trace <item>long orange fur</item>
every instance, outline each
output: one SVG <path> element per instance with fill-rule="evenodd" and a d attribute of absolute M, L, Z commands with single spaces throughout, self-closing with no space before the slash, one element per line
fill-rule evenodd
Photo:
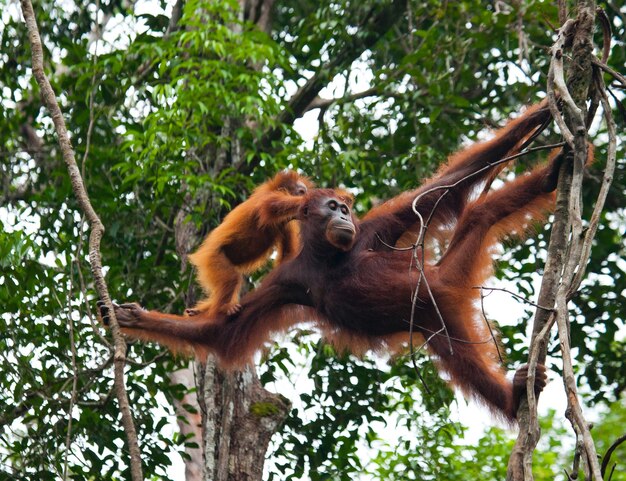
<path fill-rule="evenodd" d="M 187 312 L 193 315 L 206 311 L 211 315 L 234 313 L 238 309 L 239 295 L 243 280 L 243 276 L 256 270 L 264 264 L 275 248 L 278 250 L 277 264 L 293 257 L 299 252 L 299 233 L 297 223 L 294 219 L 300 207 L 303 195 L 313 185 L 308 179 L 294 171 L 281 171 L 271 179 L 257 187 L 248 199 L 230 212 L 219 226 L 208 235 L 198 250 L 189 256 L 189 260 L 197 268 L 197 280 L 208 296 Z"/>

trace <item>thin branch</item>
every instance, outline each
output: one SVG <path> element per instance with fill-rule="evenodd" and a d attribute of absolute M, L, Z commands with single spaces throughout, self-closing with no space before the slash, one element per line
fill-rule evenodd
<path fill-rule="evenodd" d="M 493 341 L 497 351 L 498 357 L 501 363 L 505 363 L 503 357 L 501 353 L 499 344 L 497 341 L 491 325 L 488 319 L 485 309 L 484 302 L 485 296 L 482 288 L 480 288 L 481 304 L 481 310 L 484 321 L 488 328 L 491 338 Z"/>
<path fill-rule="evenodd" d="M 490 287 L 480 286 L 474 286 L 473 289 L 487 290 L 492 291 L 502 291 L 536 308 L 544 310 L 544 311 L 553 312 L 554 310 L 553 308 L 542 306 L 527 299 L 507 289 L 503 288 Z"/>
<path fill-rule="evenodd" d="M 599 22 L 601 26 L 603 35 L 602 52 L 602 57 L 601 62 L 605 65 L 610 55 L 612 31 L 610 22 L 605 11 L 600 7 L 596 7 L 596 18 Z M 591 100 L 587 114 L 586 121 L 586 127 L 589 129 L 595 117 L 597 109 L 600 103 L 600 91 L 604 89 L 593 88 L 591 91 Z M 595 78 L 597 68 L 594 68 L 593 73 Z M 597 60 L 594 55 L 591 60 Z"/>
<path fill-rule="evenodd" d="M 600 92 L 602 105 L 608 136 L 607 160 L 600 190 L 594 204 L 594 209 L 586 232 L 584 238 L 577 270 L 574 277 L 571 282 L 570 289 L 567 295 L 567 300 L 571 299 L 580 286 L 585 273 L 585 267 L 590 257 L 592 244 L 599 224 L 601 219 L 602 212 L 613 178 L 616 165 L 616 128 L 614 120 L 612 116 L 604 82 L 601 75 L 598 73 L 593 77 L 596 84 L 596 89 Z"/>
<path fill-rule="evenodd" d="M 166 38 L 168 37 L 179 28 L 179 23 L 182 16 L 184 4 L 184 0 L 177 0 L 172 9 L 172 11 L 164 37 Z"/>
<path fill-rule="evenodd" d="M 171 209 L 170 215 L 168 219 L 167 224 L 161 220 L 158 216 L 155 216 L 154 219 L 159 226 L 163 229 L 163 233 L 159 242 L 156 253 L 154 257 L 154 265 L 159 266 L 163 260 L 167 246 L 167 243 L 170 236 L 174 231 L 173 225 L 176 218 L 176 209 Z"/>
<path fill-rule="evenodd" d="M 92 229 L 89 239 L 89 256 L 97 291 L 100 297 L 106 304 L 111 314 L 111 329 L 114 340 L 115 350 L 115 371 L 114 381 L 128 443 L 132 481 L 139 481 L 143 479 L 140 451 L 134 424 L 125 387 L 124 374 L 125 355 L 126 345 L 118 324 L 102 272 L 101 256 L 99 251 L 100 241 L 104 231 L 104 227 L 92 206 L 84 186 L 82 178 L 76 162 L 74 153 L 66 126 L 57 99 L 43 68 L 43 49 L 32 5 L 30 0 L 20 0 L 24 18 L 27 28 L 32 51 L 32 66 L 33 74 L 39 84 L 44 101 L 51 115 L 53 121 L 64 160 L 66 164 L 74 193 L 81 209 L 85 214 Z"/>
<path fill-rule="evenodd" d="M 598 59 L 594 57 L 592 59 L 592 63 L 616 79 L 622 86 L 626 87 L 626 77 L 622 75 L 610 67 L 605 63 Z"/>
<path fill-rule="evenodd" d="M 611 45 L 612 32 L 611 23 L 604 9 L 600 7 L 596 7 L 596 18 L 599 20 L 602 27 L 603 35 L 602 63 L 606 64 L 610 55 Z"/>
<path fill-rule="evenodd" d="M 152 358 L 146 361 L 140 362 L 135 361 L 131 359 L 127 359 L 127 364 L 135 366 L 141 368 L 154 364 L 158 361 L 168 356 L 170 351 L 164 350 L 157 354 Z"/>
<path fill-rule="evenodd" d="M 320 67 L 294 94 L 289 100 L 285 108 L 276 118 L 277 127 L 271 129 L 257 142 L 257 151 L 262 152 L 271 152 L 273 144 L 282 137 L 282 125 L 290 125 L 305 112 L 309 106 L 340 68 L 348 66 L 364 52 L 373 47 L 395 24 L 399 19 L 403 18 L 402 12 L 406 10 L 407 0 L 393 0 L 390 4 L 382 8 L 374 7 L 366 14 L 359 27 L 362 34 L 353 36 L 351 41 L 347 42 L 335 53 L 330 61 Z M 261 159 L 257 154 L 250 162 L 240 164 L 239 169 L 248 171 L 257 166 Z"/>
<path fill-rule="evenodd" d="M 173 7 L 171 16 L 169 20 L 167 28 L 163 36 L 163 40 L 167 39 L 179 29 L 179 23 L 182 15 L 184 4 L 184 0 L 178 0 Z M 155 61 L 148 59 L 139 66 L 136 72 L 136 77 L 134 81 L 134 85 L 139 85 L 143 84 L 146 77 L 153 72 L 154 67 L 158 64 Z"/>
<path fill-rule="evenodd" d="M 446 192 L 455 187 L 461 183 L 497 166 L 536 151 L 556 148 L 564 146 L 565 143 L 561 142 L 544 146 L 540 146 L 528 149 L 522 152 L 520 152 L 490 163 L 484 167 L 473 172 L 452 184 L 442 185 L 433 187 L 425 191 L 416 197 L 413 201 L 413 209 L 417 216 L 421 217 L 417 209 L 418 202 L 426 195 L 439 190 L 446 190 L 438 200 L 437 204 L 446 193 Z M 431 218 L 433 213 L 435 209 L 431 213 Z"/>
<path fill-rule="evenodd" d="M 438 186 L 432 188 L 415 197 L 412 204 L 413 210 L 417 217 L 420 227 L 416 242 L 409 248 L 397 248 L 393 246 L 386 246 L 394 250 L 414 250 L 409 271 L 413 268 L 413 261 L 418 271 L 418 277 L 415 288 L 412 292 L 411 299 L 412 303 L 411 314 L 409 322 L 409 338 L 410 356 L 416 373 L 428 392 L 428 388 L 419 371 L 416 363 L 415 354 L 422 350 L 429 342 L 433 338 L 438 335 L 444 335 L 448 341 L 450 353 L 453 354 L 452 340 L 460 342 L 466 341 L 453 338 L 449 335 L 445 321 L 439 310 L 437 303 L 432 293 L 423 269 L 425 258 L 425 237 L 431 221 L 441 201 L 453 187 L 485 171 L 534 151 L 561 146 L 563 143 L 527 149 L 528 145 L 537 138 L 540 132 L 548 125 L 545 123 L 525 141 L 519 147 L 522 151 L 491 163 L 483 168 L 469 174 L 453 184 Z M 432 334 L 418 348 L 414 349 L 413 337 L 415 324 L 415 312 L 417 305 L 418 295 L 422 281 L 423 281 L 442 326 L 438 331 L 432 331 L 417 325 L 417 327 Z M 426 222 L 417 208 L 417 204 L 424 196 L 438 190 L 445 190 L 433 205 Z M 486 342 L 493 341 L 501 361 L 502 358 L 498 344 L 490 324 L 484 315 L 491 336 Z M 387 245 L 380 237 L 379 241 Z M 479 344 L 485 343 L 479 340 Z"/>
<path fill-rule="evenodd" d="M 575 448 L 574 457 L 572 465 L 572 472 L 571 476 L 568 476 L 568 479 L 577 479 L 580 468 L 580 461 L 583 456 L 584 448 L 580 434 L 578 430 L 575 430 L 576 441 Z"/>
<path fill-rule="evenodd" d="M 441 324 L 441 329 L 436 333 L 445 332 L 445 335 L 448 341 L 448 347 L 451 356 L 454 352 L 450 336 L 444 319 L 441 313 L 427 278 L 426 277 L 423 270 L 423 264 L 419 263 L 415 255 L 414 260 L 417 264 L 418 269 L 420 273 L 418 284 L 415 290 L 412 307 L 411 320 L 411 329 L 414 324 L 414 314 L 418 298 L 419 288 L 422 280 L 426 288 L 429 298 L 434 309 Z"/>
<path fill-rule="evenodd" d="M 602 462 L 601 469 L 601 473 L 604 478 L 604 476 L 607 468 L 611 457 L 613 453 L 622 443 L 626 442 L 626 435 L 622 435 L 622 436 L 618 438 L 615 442 L 613 442 L 605 454 Z M 615 466 L 612 468 L 615 469 Z"/>
<path fill-rule="evenodd" d="M 65 450 L 63 472 L 63 480 L 68 480 L 68 469 L 71 446 L 73 419 L 73 412 L 78 396 L 78 378 L 77 355 L 74 322 L 72 318 L 72 309 L 71 302 L 73 298 L 74 277 L 73 273 L 75 262 L 70 262 L 70 285 L 67 298 L 67 305 L 70 348 L 72 373 L 72 386 L 68 411 L 68 421 L 65 446 Z M 81 270 L 78 264 L 83 243 L 82 228 L 84 222 L 84 214 L 79 225 L 79 241 L 76 250 L 76 264 L 77 270 Z"/>
<path fill-rule="evenodd" d="M 346 103 L 352 102 L 359 99 L 380 95 L 380 88 L 376 87 L 372 87 L 363 91 L 344 96 L 345 97 L 325 99 L 318 96 L 311 101 L 304 111 L 304 113 L 318 108 L 322 109 L 326 109 L 332 105 L 339 102 Z"/>

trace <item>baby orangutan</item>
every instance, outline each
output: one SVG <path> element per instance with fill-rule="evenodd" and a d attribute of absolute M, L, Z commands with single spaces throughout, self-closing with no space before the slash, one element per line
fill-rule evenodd
<path fill-rule="evenodd" d="M 249 198 L 230 212 L 219 226 L 208 235 L 198 250 L 189 256 L 189 260 L 197 268 L 197 280 L 208 295 L 193 308 L 186 311 L 187 315 L 194 316 L 206 311 L 211 316 L 222 314 L 232 315 L 240 310 L 239 295 L 243 280 L 243 275 L 251 273 L 263 265 L 275 247 L 278 251 L 277 264 L 294 257 L 299 251 L 299 229 L 294 219 L 299 210 L 304 196 L 313 185 L 308 179 L 294 171 L 281 171 L 270 180 L 257 187 Z"/>

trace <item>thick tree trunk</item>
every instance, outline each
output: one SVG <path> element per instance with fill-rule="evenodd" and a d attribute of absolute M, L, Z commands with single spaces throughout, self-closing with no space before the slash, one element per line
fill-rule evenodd
<path fill-rule="evenodd" d="M 213 358 L 209 357 L 205 364 L 197 363 L 195 367 L 195 385 L 198 391 L 183 402 L 199 406 L 200 425 L 198 417 L 177 404 L 177 414 L 184 416 L 179 422 L 183 434 L 193 432 L 200 447 L 198 450 L 188 449 L 189 458 L 186 462 L 186 481 L 198 481 L 202 479 L 209 481 L 258 481 L 262 479 L 264 461 L 271 436 L 278 430 L 290 409 L 289 402 L 282 396 L 270 393 L 262 387 L 254 369 L 250 368 L 242 372 L 224 373 L 216 365 Z M 187 212 L 195 205 L 219 205 L 212 197 L 212 193 L 206 192 L 207 199 L 186 197 L 185 204 L 176 217 L 174 224 L 177 251 L 181 259 L 181 272 L 188 272 L 187 255 L 201 242 L 201 236 L 193 224 L 186 222 Z M 243 150 L 238 140 L 232 137 L 232 128 L 246 119 L 226 118 L 222 129 L 222 137 L 232 139 L 228 146 L 196 153 L 200 157 L 207 157 L 210 173 L 217 174 L 224 168 L 243 164 Z M 270 12 L 273 0 L 255 0 L 248 2 L 241 0 L 241 14 L 247 21 L 256 22 L 262 30 L 268 31 L 270 23 Z M 183 375 L 175 375 L 173 380 L 189 387 L 195 386 L 190 369 Z M 195 304 L 194 290 L 190 289 L 186 297 L 186 303 L 189 307 Z"/>
<path fill-rule="evenodd" d="M 201 449 L 187 449 L 186 481 L 236 481 L 240 480 L 255 481 L 262 479 L 264 461 L 271 436 L 278 430 L 290 409 L 290 401 L 279 395 L 270 393 L 262 387 L 255 371 L 252 367 L 241 372 L 225 373 L 217 367 L 213 358 L 209 357 L 205 364 L 195 363 L 195 379 L 196 393 L 190 394 L 175 405 L 180 424 L 182 434 L 192 433 Z M 187 269 L 186 255 L 191 245 L 198 245 L 201 239 L 191 224 L 183 222 L 175 222 L 176 245 L 182 261 L 182 272 Z M 172 381 L 190 387 L 194 387 L 193 371 L 189 369 L 172 373 Z M 199 416 L 184 408 L 184 404 L 199 405 Z M 186 300 L 187 306 L 192 306 L 195 301 L 192 291 Z"/>
<path fill-rule="evenodd" d="M 198 378 L 204 429 L 204 470 L 205 480 L 218 481 L 253 481 L 262 479 L 264 460 L 271 436 L 275 433 L 284 420 L 290 408 L 289 402 L 282 396 L 270 393 L 261 386 L 255 371 L 251 368 L 240 372 L 223 374 L 209 358 L 205 366 L 201 366 Z"/>
<path fill-rule="evenodd" d="M 258 481 L 262 479 L 264 461 L 271 436 L 278 430 L 290 410 L 290 403 L 285 397 L 269 392 L 262 387 L 253 367 L 240 372 L 225 373 L 217 367 L 213 358 L 208 357 L 205 364 L 199 363 L 195 364 L 195 384 L 191 368 L 171 374 L 171 381 L 190 387 L 197 387 L 196 393 L 190 394 L 175 405 L 182 434 L 193 433 L 199 449 L 187 448 L 189 457 L 186 461 L 186 481 Z M 185 224 L 176 223 L 176 243 L 179 248 L 189 244 L 179 237 L 192 234 Z M 199 406 L 198 415 L 185 408 L 184 404 Z M 193 298 L 188 298 L 187 305 L 194 305 Z M 187 259 L 182 254 L 180 259 Z"/>

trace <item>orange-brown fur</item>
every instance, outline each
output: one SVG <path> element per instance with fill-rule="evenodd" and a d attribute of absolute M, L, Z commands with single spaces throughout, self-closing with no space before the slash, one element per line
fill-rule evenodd
<path fill-rule="evenodd" d="M 198 250 L 189 256 L 189 260 L 197 268 L 197 279 L 208 297 L 200 301 L 189 313 L 194 315 L 201 311 L 207 311 L 212 315 L 233 313 L 238 309 L 239 295 L 244 275 L 253 272 L 264 264 L 273 250 L 277 250 L 277 264 L 295 256 L 299 250 L 299 233 L 297 223 L 293 220 L 300 207 L 304 193 L 313 186 L 307 178 L 292 171 L 281 171 L 276 176 L 256 188 L 248 199 L 230 212 L 219 226 L 208 235 Z"/>

